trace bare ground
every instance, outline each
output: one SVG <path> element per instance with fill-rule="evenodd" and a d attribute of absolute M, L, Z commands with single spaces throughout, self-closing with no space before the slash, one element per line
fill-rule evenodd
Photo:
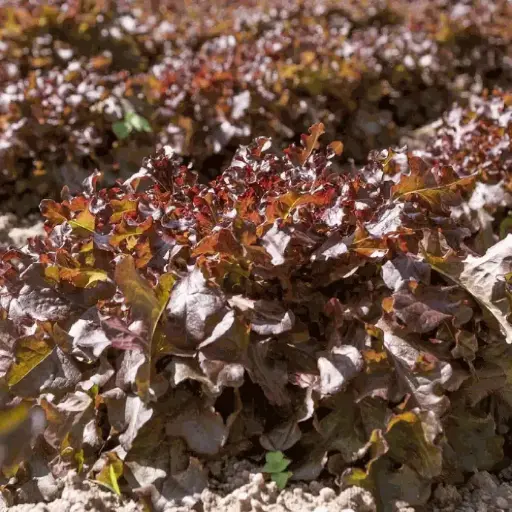
<path fill-rule="evenodd" d="M 200 495 L 186 496 L 178 503 L 163 504 L 157 508 L 158 512 L 188 512 L 193 510 L 209 512 L 376 512 L 375 502 L 367 491 L 356 487 L 349 488 L 342 491 L 331 481 L 302 483 L 298 482 L 292 483 L 282 492 L 259 471 L 259 467 L 249 461 L 235 461 L 231 459 L 210 466 L 211 475 L 208 486 Z M 398 504 L 395 508 L 397 512 L 506 512 L 512 510 L 512 465 L 495 476 L 485 471 L 476 473 L 462 486 L 440 485 L 435 488 L 430 501 L 425 507 L 417 508 L 404 503 Z M 9 507 L 0 504 L 0 510 L 9 510 L 13 512 L 68 512 L 97 511 L 136 512 L 145 510 L 137 501 L 122 498 L 94 483 L 81 478 L 71 472 L 64 480 L 54 482 L 54 488 L 50 493 L 48 502 L 30 503 Z M 19 498 L 30 501 L 30 485 L 20 492 Z"/>

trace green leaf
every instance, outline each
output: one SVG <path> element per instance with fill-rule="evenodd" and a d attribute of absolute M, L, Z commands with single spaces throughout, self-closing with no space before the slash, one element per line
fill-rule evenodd
<path fill-rule="evenodd" d="M 114 247 L 118 247 L 124 240 L 130 241 L 131 240 L 137 240 L 138 236 L 146 232 L 152 225 L 152 218 L 148 217 L 145 221 L 139 224 L 135 225 L 128 224 L 125 219 L 122 219 L 120 223 L 116 225 L 114 230 L 109 238 L 109 244 Z"/>
<path fill-rule="evenodd" d="M 278 488 L 282 490 L 286 487 L 288 481 L 291 477 L 293 473 L 289 471 L 286 472 L 276 473 L 271 474 L 271 479 L 277 484 Z"/>
<path fill-rule="evenodd" d="M 116 223 L 120 221 L 125 213 L 132 213 L 136 212 L 138 203 L 137 200 L 133 200 L 128 198 L 118 199 L 113 199 L 110 203 L 113 212 L 109 220 L 112 223 Z"/>
<path fill-rule="evenodd" d="M 370 455 L 370 459 L 365 469 L 363 469 L 356 467 L 349 468 L 343 473 L 342 478 L 345 485 L 355 485 L 373 491 L 375 488 L 375 480 L 374 476 L 378 471 L 381 464 L 381 460 L 389 450 L 388 445 L 382 433 L 381 429 L 375 429 L 372 433 L 368 442 L 366 448 Z"/>
<path fill-rule="evenodd" d="M 77 465 L 77 469 L 78 473 L 81 473 L 83 469 L 85 459 L 84 457 L 84 453 L 83 449 L 79 450 L 74 453 L 74 459 Z"/>
<path fill-rule="evenodd" d="M 75 219 L 69 221 L 70 226 L 75 229 L 83 229 L 89 232 L 94 233 L 95 227 L 95 219 L 94 215 L 90 212 L 88 208 L 84 209 Z"/>
<path fill-rule="evenodd" d="M 412 468 L 421 476 L 425 478 L 433 478 L 441 474 L 442 464 L 442 452 L 440 446 L 434 444 L 436 436 L 442 431 L 433 413 L 424 412 L 415 412 L 409 411 L 398 415 L 390 420 L 385 436 L 390 448 L 389 453 L 393 459 Z"/>
<path fill-rule="evenodd" d="M 123 463 L 115 453 L 111 452 L 107 454 L 108 457 L 108 461 L 103 468 L 98 474 L 96 478 L 96 482 L 100 483 L 111 490 L 118 495 L 122 494 L 121 493 L 118 482 L 118 480 L 123 474 Z"/>
<path fill-rule="evenodd" d="M 134 112 L 127 112 L 125 119 L 125 123 L 130 127 L 130 131 L 134 129 L 139 132 L 143 131 L 146 132 L 152 132 L 152 129 L 147 119 Z"/>
<path fill-rule="evenodd" d="M 496 424 L 491 416 L 478 416 L 468 411 L 460 411 L 446 416 L 443 421 L 443 425 L 448 442 L 456 454 L 456 462 L 459 468 L 467 472 L 475 472 L 479 470 L 489 470 L 503 458 L 503 437 L 496 434 Z"/>
<path fill-rule="evenodd" d="M 131 306 L 132 318 L 140 320 L 145 324 L 147 331 L 146 338 L 147 344 L 145 352 L 146 360 L 143 366 L 139 369 L 137 381 L 140 398 L 147 398 L 150 385 L 150 379 L 154 349 L 152 342 L 158 322 L 168 302 L 171 290 L 175 282 L 174 277 L 170 274 L 162 275 L 156 288 L 152 288 L 146 280 L 140 276 L 136 269 L 133 256 L 127 255 L 117 263 L 115 271 L 115 282 L 124 294 L 127 304 Z"/>
<path fill-rule="evenodd" d="M 17 384 L 52 353 L 54 347 L 49 340 L 42 340 L 30 337 L 20 339 L 16 346 L 15 353 L 15 362 L 10 369 L 7 378 L 8 385 L 11 387 Z"/>
<path fill-rule="evenodd" d="M 132 307 L 132 314 L 146 321 L 149 328 L 149 332 L 148 341 L 150 341 L 154 333 L 156 326 L 169 298 L 170 291 L 174 283 L 174 278 L 168 274 L 163 275 L 160 280 L 158 289 L 154 290 L 146 280 L 140 276 L 135 267 L 133 256 L 127 255 L 118 263 L 115 272 L 115 281 L 125 296 L 127 303 Z"/>
<path fill-rule="evenodd" d="M 27 402 L 22 402 L 14 407 L 6 408 L 0 411 L 0 435 L 6 435 L 13 431 L 26 420 L 29 416 L 29 412 L 31 408 L 31 404 Z"/>
<path fill-rule="evenodd" d="M 263 472 L 268 473 L 279 473 L 285 471 L 291 461 L 285 457 L 281 451 L 275 451 L 271 452 L 267 452 L 266 457 L 266 463 L 263 469 Z"/>
<path fill-rule="evenodd" d="M 89 288 L 96 285 L 99 282 L 104 282 L 110 280 L 107 272 L 101 269 L 89 268 L 73 268 L 59 267 L 59 274 L 61 279 L 71 282 L 75 286 L 79 288 Z"/>
<path fill-rule="evenodd" d="M 367 446 L 371 459 L 367 464 L 365 470 L 355 467 L 347 468 L 342 475 L 343 485 L 354 485 L 368 490 L 375 496 L 378 512 L 391 512 L 395 509 L 394 500 L 403 500 L 412 505 L 421 505 L 426 502 L 430 494 L 430 480 L 423 478 L 407 464 L 397 464 L 396 458 L 389 456 L 390 448 L 380 429 L 373 431 Z"/>
<path fill-rule="evenodd" d="M 124 121 L 120 121 L 113 124 L 112 127 L 113 130 L 118 139 L 122 140 L 128 137 L 132 131 L 133 129 L 131 125 L 125 120 Z"/>
<path fill-rule="evenodd" d="M 512 216 L 508 215 L 500 224 L 499 230 L 500 238 L 501 239 L 507 238 L 505 237 L 512 232 Z"/>

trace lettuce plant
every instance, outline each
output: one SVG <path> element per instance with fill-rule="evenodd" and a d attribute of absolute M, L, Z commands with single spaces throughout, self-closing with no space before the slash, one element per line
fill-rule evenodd
<path fill-rule="evenodd" d="M 204 176 L 214 176 L 222 162 L 229 163 L 238 145 L 261 133 L 272 137 L 278 148 L 288 144 L 319 119 L 324 121 L 329 139 L 343 138 L 346 156 L 363 163 L 369 150 L 395 144 L 403 132 L 422 125 L 439 116 L 455 99 L 464 100 L 470 92 L 485 85 L 511 81 L 511 36 L 509 24 L 499 22 L 510 18 L 510 1 L 475 2 L 472 10 L 463 2 L 410 2 L 405 0 L 357 2 L 345 2 L 341 11 L 337 1 L 298 2 L 294 0 L 244 2 L 242 6 L 224 0 L 177 3 L 159 2 L 156 11 L 153 3 L 140 0 L 90 2 L 40 0 L 28 3 L 0 0 L 0 182 L 6 207 L 21 213 L 64 184 L 77 187 L 89 172 L 99 168 L 109 184 L 136 171 L 142 158 L 155 148 L 170 145 L 181 155 L 193 159 L 195 168 Z M 141 117 L 148 120 L 153 130 L 137 129 L 124 118 L 123 102 L 130 102 Z"/>
<path fill-rule="evenodd" d="M 503 456 L 501 428 L 512 412 L 510 294 L 512 235 L 476 252 L 474 242 L 479 226 L 469 228 L 457 212 L 466 211 L 487 178 L 480 165 L 460 166 L 448 156 L 466 150 L 468 159 L 483 158 L 482 149 L 465 136 L 446 146 L 449 126 L 440 129 L 446 153 L 407 154 L 398 149 L 371 154 L 365 167 L 337 171 L 333 164 L 344 150 L 340 141 L 320 146 L 324 126 L 319 123 L 283 152 L 273 151 L 271 139 L 262 137 L 238 149 L 230 165 L 208 185 L 167 146 L 144 160 L 139 172 L 113 186 L 101 189 L 99 172 L 91 175 L 77 194 L 64 187 L 61 201 L 45 200 L 40 204 L 47 236 L 31 240 L 25 248 L 0 252 L 0 292 L 1 488 L 4 498 L 15 502 L 18 490 L 32 480 L 44 492 L 46 483 L 72 469 L 119 492 L 132 493 L 157 508 L 191 494 L 197 498 L 207 479 L 204 460 L 251 451 L 286 453 L 292 479 L 316 479 L 324 470 L 336 476 L 339 485 L 360 485 L 372 491 L 384 512 L 398 499 L 414 505 L 425 502 L 436 479 L 456 480 L 477 469 L 491 469 Z M 506 95 L 497 93 L 487 101 L 499 103 L 502 143 L 490 156 L 501 154 L 499 190 L 506 190 L 510 126 Z"/>

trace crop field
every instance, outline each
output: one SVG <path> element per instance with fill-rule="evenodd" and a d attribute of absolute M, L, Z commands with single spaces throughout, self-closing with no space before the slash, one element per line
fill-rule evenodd
<path fill-rule="evenodd" d="M 512 509 L 512 47 L 512 2 L 505 0 L 0 0 L 0 506 L 13 511 L 280 512 L 500 512 Z"/>

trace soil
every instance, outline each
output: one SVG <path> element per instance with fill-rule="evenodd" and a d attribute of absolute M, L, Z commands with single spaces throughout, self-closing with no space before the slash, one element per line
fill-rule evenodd
<path fill-rule="evenodd" d="M 302 483 L 291 483 L 284 491 L 279 491 L 275 484 L 258 471 L 259 467 L 247 460 L 237 462 L 231 459 L 210 464 L 211 475 L 208 486 L 200 495 L 184 497 L 180 503 L 170 503 L 159 508 L 157 512 L 187 512 L 191 511 L 214 512 L 376 512 L 376 505 L 370 493 L 360 488 L 354 487 L 341 491 L 330 481 Z M 512 510 L 512 465 L 496 475 L 483 471 L 476 473 L 461 487 L 441 484 L 435 488 L 430 501 L 425 507 L 417 508 L 404 503 L 398 505 L 395 512 L 506 512 Z M 53 487 L 47 494 L 48 502 L 28 503 L 12 507 L 0 506 L 0 510 L 9 510 L 13 512 L 73 512 L 90 511 L 143 512 L 143 507 L 135 501 L 124 499 L 94 483 L 81 478 L 74 473 L 70 473 L 64 480 L 52 482 Z M 30 501 L 30 488 L 23 488 L 18 497 Z"/>
<path fill-rule="evenodd" d="M 0 248 L 10 245 L 17 247 L 23 246 L 29 238 L 44 234 L 43 222 L 38 214 L 32 214 L 25 218 L 19 218 L 11 213 L 0 214 Z"/>

